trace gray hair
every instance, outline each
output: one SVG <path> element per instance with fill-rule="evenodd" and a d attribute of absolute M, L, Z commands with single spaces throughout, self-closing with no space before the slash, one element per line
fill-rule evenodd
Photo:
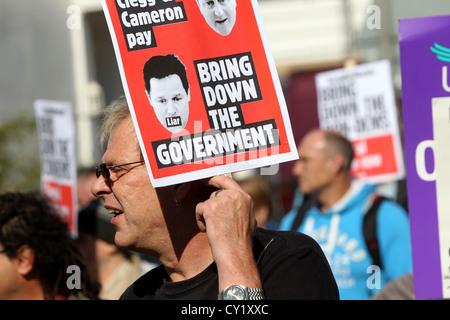
<path fill-rule="evenodd" d="M 128 119 L 131 115 L 125 96 L 121 96 L 111 103 L 108 107 L 104 109 L 103 114 L 102 122 L 99 134 L 100 138 L 100 144 L 105 151 L 107 144 L 114 129 L 117 125 L 123 121 Z M 144 160 L 139 144 L 137 143 L 136 147 L 140 154 L 141 160 Z"/>
<path fill-rule="evenodd" d="M 102 122 L 99 134 L 100 139 L 100 144 L 104 149 L 108 141 L 114 128 L 121 122 L 131 116 L 125 96 L 121 96 L 110 104 L 108 107 L 104 109 L 103 114 Z"/>
<path fill-rule="evenodd" d="M 123 121 L 128 119 L 131 115 L 125 96 L 121 96 L 110 104 L 103 112 L 102 124 L 99 132 L 100 138 L 100 144 L 105 151 L 106 146 L 110 138 L 112 132 L 117 125 Z M 136 148 L 140 154 L 140 159 L 144 160 L 139 144 L 137 142 Z"/>

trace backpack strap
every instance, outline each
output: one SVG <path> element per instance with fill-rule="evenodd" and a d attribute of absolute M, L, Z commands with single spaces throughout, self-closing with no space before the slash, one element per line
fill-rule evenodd
<path fill-rule="evenodd" d="M 363 219 L 363 234 L 367 248 L 373 260 L 373 264 L 378 266 L 382 269 L 382 263 L 379 248 L 379 244 L 377 236 L 377 222 L 376 224 L 377 217 L 377 213 L 382 201 L 386 199 L 384 196 L 379 195 L 375 195 L 372 199 L 372 204 L 365 214 Z"/>
<path fill-rule="evenodd" d="M 301 205 L 298 209 L 297 214 L 295 218 L 291 227 L 292 232 L 293 231 L 297 231 L 302 222 L 303 221 L 307 211 L 314 206 L 317 202 L 316 197 L 312 195 L 306 195 L 305 194 L 303 203 Z"/>

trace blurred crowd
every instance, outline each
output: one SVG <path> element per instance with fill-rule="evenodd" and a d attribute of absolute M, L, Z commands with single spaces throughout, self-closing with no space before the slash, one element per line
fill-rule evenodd
<path fill-rule="evenodd" d="M 390 185 L 375 186 L 356 179 L 350 175 L 353 152 L 351 143 L 337 132 L 317 130 L 308 133 L 299 144 L 299 160 L 295 163 L 292 174 L 299 179 L 291 209 L 278 220 L 272 215 L 276 196 L 267 177 L 254 170 L 234 173 L 233 178 L 254 201 L 254 212 L 258 227 L 277 230 L 289 230 L 306 234 L 319 243 L 327 258 L 337 282 L 341 299 L 413 299 L 411 250 L 407 209 L 404 193 L 404 182 L 395 182 Z M 103 205 L 103 200 L 92 195 L 91 188 L 98 178 L 92 168 L 85 168 L 78 171 L 78 234 L 76 238 L 70 236 L 67 228 L 48 201 L 40 193 L 7 193 L 0 196 L 0 299 L 101 299 L 116 300 L 136 280 L 147 272 L 160 264 L 155 258 L 120 248 L 114 243 L 115 231 L 110 221 L 111 216 Z M 379 199 L 372 222 L 366 222 L 369 209 Z M 78 274 L 69 272 L 68 266 L 76 266 Z M 374 239 L 367 240 L 371 232 Z"/>

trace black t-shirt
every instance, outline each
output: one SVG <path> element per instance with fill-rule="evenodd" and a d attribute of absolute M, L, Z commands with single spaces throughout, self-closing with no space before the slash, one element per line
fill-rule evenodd
<path fill-rule="evenodd" d="M 337 286 L 328 263 L 319 245 L 311 238 L 303 234 L 292 231 L 274 231 L 257 228 L 253 241 L 255 258 L 260 274 L 266 299 L 270 300 L 281 299 L 340 299 Z M 215 300 L 218 296 L 218 277 L 216 265 L 213 263 L 198 275 L 188 280 L 177 282 L 171 282 L 163 264 L 151 270 L 133 283 L 121 296 L 121 300 L 177 299 L 188 300 Z"/>

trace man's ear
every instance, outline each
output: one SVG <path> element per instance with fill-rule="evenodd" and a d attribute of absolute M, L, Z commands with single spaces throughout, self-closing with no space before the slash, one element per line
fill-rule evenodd
<path fill-rule="evenodd" d="M 22 245 L 17 251 L 16 260 L 17 258 L 18 266 L 18 270 L 17 268 L 18 273 L 25 277 L 27 275 L 33 270 L 35 258 L 35 252 L 27 245 Z"/>
<path fill-rule="evenodd" d="M 334 171 L 336 174 L 344 170 L 345 165 L 344 161 L 344 157 L 341 153 L 337 152 L 332 156 L 332 158 L 334 167 Z"/>

